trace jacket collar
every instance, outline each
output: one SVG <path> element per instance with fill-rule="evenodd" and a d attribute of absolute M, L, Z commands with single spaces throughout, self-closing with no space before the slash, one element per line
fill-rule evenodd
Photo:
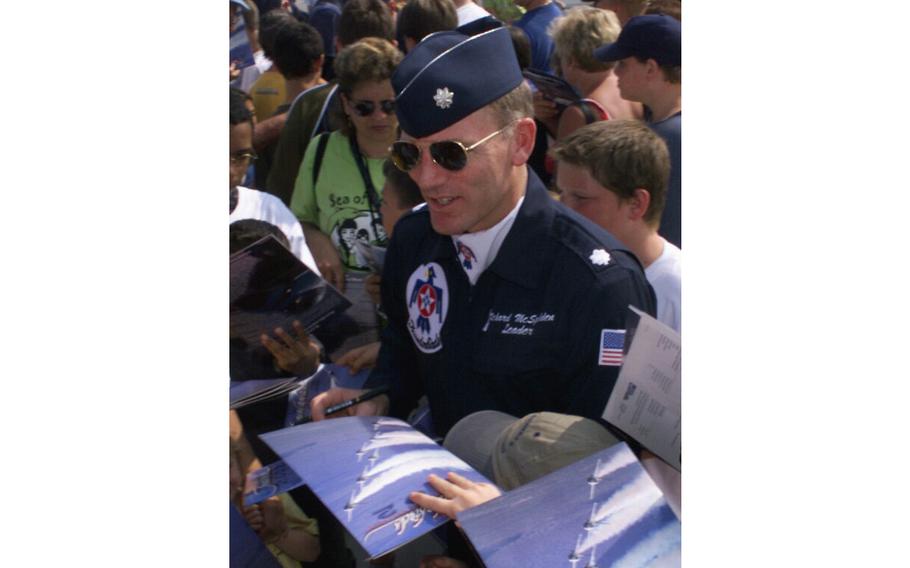
<path fill-rule="evenodd" d="M 541 277 L 549 262 L 552 241 L 549 237 L 555 215 L 555 204 L 537 175 L 528 167 L 528 178 L 524 201 L 518 212 L 515 220 L 496 257 L 487 270 L 491 270 L 503 278 L 526 288 L 535 288 L 539 285 Z"/>
<path fill-rule="evenodd" d="M 486 270 L 495 272 L 499 276 L 514 283 L 527 288 L 536 288 L 539 284 L 541 276 L 548 263 L 544 260 L 550 257 L 547 253 L 552 245 L 549 237 L 555 215 L 555 204 L 537 175 L 528 167 L 528 177 L 524 201 L 519 210 L 512 226 L 494 260 Z M 437 260 L 457 257 L 451 237 L 438 234 L 433 231 L 434 237 L 430 256 Z"/>

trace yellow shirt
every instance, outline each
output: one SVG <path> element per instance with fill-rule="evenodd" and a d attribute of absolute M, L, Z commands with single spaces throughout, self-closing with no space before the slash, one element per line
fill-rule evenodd
<path fill-rule="evenodd" d="M 274 67 L 261 75 L 254 83 L 250 90 L 250 94 L 253 100 L 257 120 L 260 121 L 266 120 L 274 115 L 276 109 L 285 102 L 286 96 L 286 91 L 285 80 L 281 75 Z"/>
<path fill-rule="evenodd" d="M 278 496 L 284 509 L 285 516 L 287 520 L 287 525 L 289 529 L 303 529 L 304 531 L 317 538 L 319 537 L 318 525 L 316 520 L 308 518 L 304 513 L 287 493 L 278 494 Z M 275 545 L 270 544 L 266 546 L 284 568 L 301 568 L 301 563 L 285 553 Z"/>

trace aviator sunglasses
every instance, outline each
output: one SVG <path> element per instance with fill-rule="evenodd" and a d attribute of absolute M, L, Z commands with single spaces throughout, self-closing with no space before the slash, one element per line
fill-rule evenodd
<path fill-rule="evenodd" d="M 360 101 L 352 102 L 351 105 L 355 112 L 361 117 L 366 117 L 371 115 L 375 112 L 377 104 L 376 102 L 368 100 L 362 100 Z M 396 102 L 390 99 L 388 100 L 383 100 L 378 103 L 383 113 L 390 115 L 394 112 Z"/>
<path fill-rule="evenodd" d="M 449 171 L 459 171 L 467 165 L 468 153 L 490 140 L 510 127 L 513 122 L 483 138 L 470 146 L 466 147 L 463 143 L 453 140 L 447 140 L 434 142 L 429 145 L 430 155 L 434 163 Z M 389 157 L 396 167 L 402 171 L 407 172 L 414 168 L 420 161 L 421 149 L 414 143 L 403 141 L 396 141 L 391 145 Z"/>

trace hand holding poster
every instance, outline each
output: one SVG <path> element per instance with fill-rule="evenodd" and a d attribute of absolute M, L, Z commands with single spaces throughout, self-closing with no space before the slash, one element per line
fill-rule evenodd
<path fill-rule="evenodd" d="M 525 78 L 530 80 L 539 91 L 548 99 L 563 107 L 574 103 L 582 98 L 579 92 L 570 84 L 560 77 L 536 70 L 530 69 L 525 69 L 522 73 Z"/>
<path fill-rule="evenodd" d="M 261 361 L 270 362 L 273 356 L 261 345 L 260 337 L 280 327 L 289 332 L 294 329 L 293 323 L 298 320 L 307 334 L 317 332 L 325 321 L 349 308 L 351 304 L 347 299 L 318 275 L 310 270 L 275 238 L 270 235 L 233 254 L 230 259 L 230 319 L 231 371 L 233 380 L 273 378 L 277 373 L 261 376 L 272 367 L 267 364 L 263 371 Z"/>
<path fill-rule="evenodd" d="M 421 491 L 433 495 L 439 495 L 426 481 L 429 474 L 434 473 L 442 477 L 453 471 L 473 481 L 489 483 L 487 479 L 465 463 L 401 420 L 385 417 L 346 417 L 315 422 L 264 434 L 260 437 L 305 481 L 309 487 L 372 557 L 381 556 L 425 534 L 448 520 L 444 515 L 439 515 L 416 506 L 409 498 L 411 491 Z"/>

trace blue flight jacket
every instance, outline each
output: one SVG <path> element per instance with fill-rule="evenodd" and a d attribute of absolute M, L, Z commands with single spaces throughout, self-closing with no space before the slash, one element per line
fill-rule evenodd
<path fill-rule="evenodd" d="M 615 237 L 550 197 L 538 177 L 529 169 L 526 197 L 496 257 L 472 287 L 460 263 L 451 237 L 437 234 L 431 227 L 429 211 L 424 207 L 405 216 L 397 224 L 387 252 L 382 281 L 382 306 L 388 317 L 377 364 L 364 387 L 391 386 L 392 415 L 404 417 L 424 393 L 428 398 L 436 434 L 443 436 L 460 418 L 479 410 L 494 409 L 520 417 L 536 411 L 551 411 L 600 419 L 621 367 L 601 364 L 602 330 L 624 330 L 629 304 L 655 316 L 657 303 L 639 262 Z"/>

